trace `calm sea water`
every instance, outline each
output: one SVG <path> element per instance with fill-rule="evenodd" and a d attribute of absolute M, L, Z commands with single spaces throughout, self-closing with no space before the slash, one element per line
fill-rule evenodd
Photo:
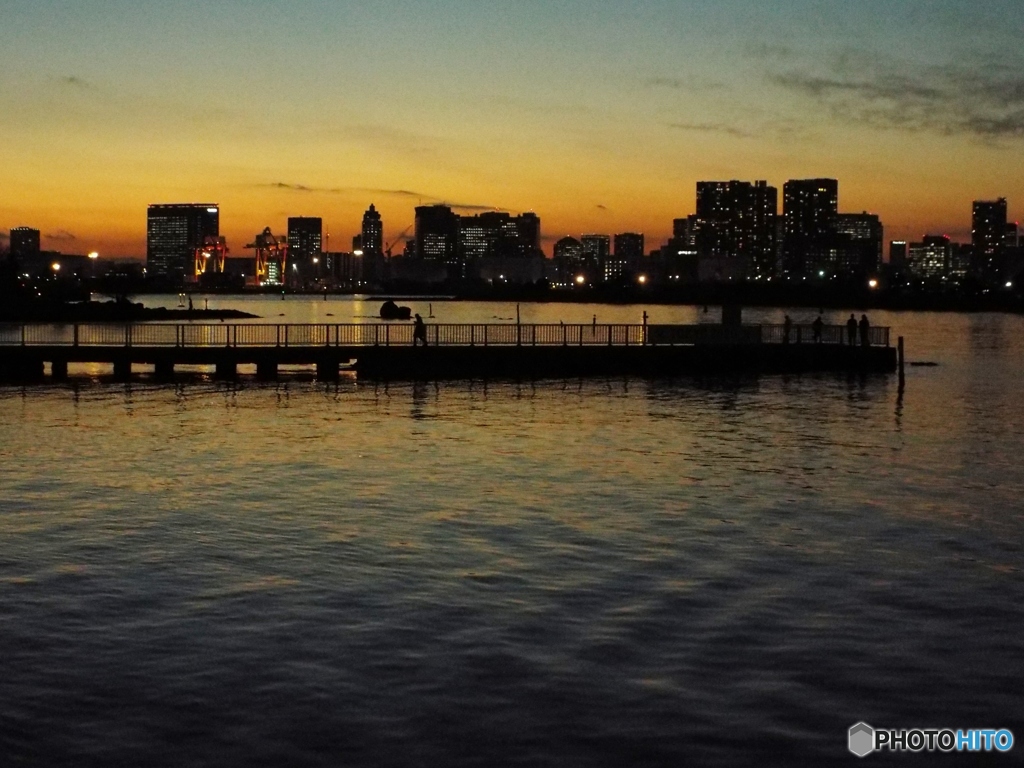
<path fill-rule="evenodd" d="M 0 764 L 89 766 L 826 765 L 858 762 L 846 750 L 846 729 L 859 720 L 886 727 L 1008 727 L 1024 739 L 1024 415 L 1024 318 L 1001 315 L 872 313 L 872 321 L 908 338 L 908 359 L 940 365 L 910 368 L 902 399 L 894 376 L 556 380 L 373 384 L 350 378 L 329 386 L 301 375 L 269 384 L 216 382 L 196 373 L 165 386 L 142 377 L 125 386 L 83 369 L 65 386 L 0 387 Z M 377 303 L 217 299 L 210 306 L 254 307 L 271 322 L 346 322 L 375 313 Z M 522 322 L 638 322 L 644 307 L 523 305 Z M 515 304 L 458 304 L 432 301 L 436 322 L 515 319 Z M 875 756 L 872 764 L 978 764 L 969 756 Z M 652 322 L 696 322 L 706 317 L 699 308 L 653 307 Z M 747 312 L 746 319 L 780 321 L 783 311 Z M 1019 764 L 1023 748 L 992 762 Z M 795 321 L 812 320 L 816 312 L 790 310 Z"/>

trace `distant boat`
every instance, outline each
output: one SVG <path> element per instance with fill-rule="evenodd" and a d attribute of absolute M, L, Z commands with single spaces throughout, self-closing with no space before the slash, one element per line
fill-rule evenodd
<path fill-rule="evenodd" d="M 410 308 L 396 305 L 393 300 L 387 300 L 382 305 L 379 312 L 381 319 L 390 320 L 406 320 L 411 319 L 412 312 Z"/>

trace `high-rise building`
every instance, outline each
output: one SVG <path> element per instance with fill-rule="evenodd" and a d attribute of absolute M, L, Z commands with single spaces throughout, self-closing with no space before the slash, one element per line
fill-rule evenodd
<path fill-rule="evenodd" d="M 363 215 L 361 232 L 362 238 L 361 244 L 364 255 L 370 254 L 375 256 L 383 254 L 383 225 L 381 216 L 372 203 Z"/>
<path fill-rule="evenodd" d="M 358 247 L 354 243 L 353 252 L 362 251 L 361 262 L 362 272 L 360 278 L 370 283 L 382 283 L 388 276 L 384 250 L 383 227 L 382 217 L 372 203 L 363 215 Z"/>
<path fill-rule="evenodd" d="M 836 229 L 837 237 L 835 266 L 839 276 L 846 278 L 877 275 L 881 268 L 884 236 L 883 227 L 878 216 L 864 212 L 862 213 L 837 213 L 836 218 Z"/>
<path fill-rule="evenodd" d="M 449 278 L 465 278 L 465 262 L 459 252 L 459 218 L 448 206 L 442 205 L 419 206 L 415 210 L 415 245 L 417 258 L 441 262 L 446 266 Z"/>
<path fill-rule="evenodd" d="M 836 218 L 838 206 L 838 180 L 822 178 L 821 179 L 789 180 L 784 186 L 783 214 L 784 218 L 783 269 L 789 276 L 830 275 L 835 273 L 835 246 Z"/>
<path fill-rule="evenodd" d="M 506 212 L 490 211 L 471 216 L 459 216 L 459 250 L 465 260 L 481 259 L 486 257 L 521 258 L 536 256 L 540 253 L 540 222 L 536 214 L 529 213 L 513 216 Z"/>
<path fill-rule="evenodd" d="M 148 206 L 147 223 L 147 269 L 152 276 L 181 282 L 194 271 L 194 251 L 203 245 L 206 237 L 219 237 L 219 205 L 210 203 L 197 204 L 156 204 Z"/>
<path fill-rule="evenodd" d="M 603 275 L 604 265 L 610 254 L 611 239 L 608 235 L 598 234 L 586 234 L 581 237 L 582 259 L 589 274 L 598 275 Z"/>
<path fill-rule="evenodd" d="M 754 277 L 769 277 L 774 273 L 777 205 L 777 189 L 760 180 L 753 183 L 733 180 L 724 182 L 706 181 L 697 183 L 697 212 L 691 232 L 699 258 L 705 261 L 722 262 L 715 268 L 716 272 Z"/>
<path fill-rule="evenodd" d="M 993 201 L 974 201 L 972 220 L 972 243 L 974 260 L 973 269 L 977 277 L 985 281 L 998 280 L 1001 270 L 1001 261 L 1004 251 L 1007 226 L 1007 202 L 1004 197 Z"/>
<path fill-rule="evenodd" d="M 577 239 L 572 237 L 564 237 L 556 242 L 553 249 L 553 263 L 555 275 L 553 282 L 562 287 L 566 287 L 577 284 L 577 278 L 583 278 L 578 284 L 585 284 L 594 280 L 597 275 L 586 273 L 583 261 L 582 243 Z"/>
<path fill-rule="evenodd" d="M 322 250 L 322 219 L 318 217 L 288 217 L 288 261 L 306 280 L 319 276 L 320 270 L 316 268 L 320 265 L 313 260 L 318 260 Z"/>
<path fill-rule="evenodd" d="M 889 262 L 890 268 L 894 270 L 901 270 L 905 268 L 908 254 L 908 245 L 906 241 L 894 241 L 890 241 Z"/>
<path fill-rule="evenodd" d="M 617 280 L 631 273 L 638 271 L 644 259 L 644 235 L 640 233 L 621 233 L 614 236 L 614 254 L 605 260 L 603 278 L 606 282 Z"/>
<path fill-rule="evenodd" d="M 29 227 L 22 226 L 10 229 L 10 255 L 13 259 L 24 260 L 37 260 L 40 255 L 40 231 Z"/>
<path fill-rule="evenodd" d="M 939 236 L 933 235 L 924 237 L 923 241 L 909 244 L 907 260 L 907 270 L 915 278 L 925 280 L 936 280 L 943 279 L 949 276 L 951 264 L 951 246 L 950 237 L 943 235 Z"/>
<path fill-rule="evenodd" d="M 1006 230 L 1004 241 L 1004 247 L 1008 249 L 1012 248 L 1016 248 L 1020 245 L 1019 238 L 1019 224 L 1015 221 L 1007 221 Z"/>

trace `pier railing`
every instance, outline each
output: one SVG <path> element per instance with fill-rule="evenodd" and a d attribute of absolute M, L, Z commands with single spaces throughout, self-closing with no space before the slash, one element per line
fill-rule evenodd
<path fill-rule="evenodd" d="M 21 346 L 160 347 L 332 347 L 411 346 L 415 340 L 413 324 L 155 324 L 25 324 L 0 324 L 0 347 Z M 859 331 L 851 343 L 846 326 L 824 326 L 817 338 L 811 325 L 793 325 L 787 330 L 783 325 L 724 325 L 561 324 L 432 324 L 426 326 L 426 342 L 430 346 L 644 346 L 754 344 L 863 344 Z M 889 346 L 890 328 L 871 327 L 868 338 L 869 346 Z"/>

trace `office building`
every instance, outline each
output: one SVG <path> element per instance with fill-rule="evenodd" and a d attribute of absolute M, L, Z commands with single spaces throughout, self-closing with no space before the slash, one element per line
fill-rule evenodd
<path fill-rule="evenodd" d="M 563 237 L 554 244 L 553 253 L 551 283 L 557 287 L 570 287 L 577 284 L 584 285 L 596 280 L 596 274 L 587 274 L 583 261 L 582 243 L 578 239 L 571 237 Z M 582 278 L 578 283 L 577 278 Z"/>
<path fill-rule="evenodd" d="M 950 238 L 944 235 L 924 236 L 921 242 L 911 243 L 908 250 L 907 263 L 907 270 L 914 279 L 932 281 L 946 279 L 950 274 L 952 250 Z"/>
<path fill-rule="evenodd" d="M 697 210 L 692 224 L 687 221 L 686 236 L 692 236 L 699 259 L 705 262 L 705 272 L 713 279 L 714 275 L 726 275 L 728 279 L 736 277 L 766 278 L 772 276 L 775 270 L 777 198 L 777 189 L 764 181 L 748 182 L 733 180 L 729 181 L 706 181 L 697 183 Z M 676 220 L 674 229 L 684 231 L 683 220 Z"/>
<path fill-rule="evenodd" d="M 202 247 L 206 238 L 219 236 L 219 206 L 211 203 L 197 204 L 156 204 L 148 206 L 147 221 L 147 269 L 150 276 L 169 280 L 179 283 L 188 278 L 193 278 L 195 250 Z"/>
<path fill-rule="evenodd" d="M 581 237 L 582 261 L 589 274 L 602 276 L 605 262 L 610 255 L 611 239 L 608 235 L 598 234 L 586 234 Z"/>
<path fill-rule="evenodd" d="M 783 213 L 784 221 L 783 270 L 789 277 L 830 276 L 835 273 L 835 240 L 838 203 L 838 180 L 822 178 L 787 181 L 784 187 Z"/>
<path fill-rule="evenodd" d="M 310 262 L 314 256 L 318 256 L 322 250 L 322 219 L 318 217 L 288 217 L 288 236 L 289 260 L 293 263 L 297 263 L 301 266 Z"/>
<path fill-rule="evenodd" d="M 605 282 L 616 281 L 635 273 L 641 268 L 644 258 L 644 236 L 640 233 L 621 233 L 614 236 L 614 253 L 604 262 L 603 277 Z"/>
<path fill-rule="evenodd" d="M 837 213 L 836 218 L 836 248 L 835 267 L 837 276 L 841 278 L 863 278 L 877 275 L 881 269 L 884 237 L 883 227 L 878 216 L 864 212 L 862 213 Z"/>
<path fill-rule="evenodd" d="M 432 205 L 415 208 L 415 239 L 416 257 L 421 260 L 427 260 L 443 264 L 447 270 L 448 278 L 459 279 L 465 277 L 465 263 L 459 252 L 459 217 L 446 205 Z"/>
<path fill-rule="evenodd" d="M 288 261 L 292 266 L 293 275 L 289 276 L 300 283 L 319 279 L 326 272 L 319 262 L 322 249 L 322 219 L 318 217 L 288 217 Z"/>
<path fill-rule="evenodd" d="M 904 269 L 906 265 L 908 253 L 908 243 L 905 241 L 890 241 L 889 265 L 891 269 L 896 271 Z"/>
<path fill-rule="evenodd" d="M 540 226 L 539 219 L 534 213 L 525 213 L 519 216 L 513 216 L 506 212 L 493 211 L 470 216 L 459 216 L 459 250 L 464 260 L 470 261 L 493 257 L 512 258 L 524 258 L 536 256 L 540 253 Z"/>

